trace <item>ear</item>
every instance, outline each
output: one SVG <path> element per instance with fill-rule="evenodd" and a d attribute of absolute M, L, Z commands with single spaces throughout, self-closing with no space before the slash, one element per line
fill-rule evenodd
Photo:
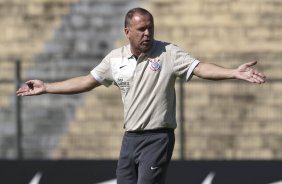
<path fill-rule="evenodd" d="M 125 30 L 124 31 L 125 35 L 129 41 L 130 35 L 130 31 L 128 27 L 127 27 L 123 29 Z"/>

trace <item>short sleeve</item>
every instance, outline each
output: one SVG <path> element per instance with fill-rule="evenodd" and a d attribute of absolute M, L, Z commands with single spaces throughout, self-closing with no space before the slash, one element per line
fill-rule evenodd
<path fill-rule="evenodd" d="M 178 76 L 176 77 L 185 78 L 187 82 L 188 81 L 193 77 L 192 73 L 194 69 L 199 63 L 200 61 L 196 59 L 187 53 L 187 52 L 180 48 L 176 46 L 173 46 L 172 52 L 173 62 L 173 69 L 174 75 Z"/>
<path fill-rule="evenodd" d="M 99 65 L 98 65 L 90 72 L 91 74 L 98 82 L 107 87 L 111 85 L 113 83 L 113 79 L 111 70 L 110 59 L 110 53 L 105 57 Z"/>

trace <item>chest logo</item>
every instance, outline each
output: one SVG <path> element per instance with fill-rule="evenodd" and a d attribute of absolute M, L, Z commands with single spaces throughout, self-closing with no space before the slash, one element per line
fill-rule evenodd
<path fill-rule="evenodd" d="M 157 56 L 157 58 L 149 58 L 149 66 L 151 70 L 155 71 L 159 71 L 161 68 L 160 60 Z"/>

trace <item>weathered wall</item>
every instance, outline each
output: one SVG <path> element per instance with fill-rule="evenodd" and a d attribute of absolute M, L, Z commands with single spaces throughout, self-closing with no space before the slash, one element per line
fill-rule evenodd
<path fill-rule="evenodd" d="M 15 68 L 14 61 L 18 59 L 22 61 L 22 66 L 23 70 L 22 74 L 24 78 L 28 70 L 24 70 L 32 66 L 34 56 L 44 51 L 44 43 L 52 37 L 54 28 L 60 24 L 61 16 L 68 14 L 70 5 L 77 0 L 58 0 L 54 1 L 46 0 L 0 0 L 0 23 L 1 27 L 0 32 L 0 80 L 6 83 L 1 83 L 0 92 L 0 140 L 0 156 L 6 158 L 16 158 L 16 137 L 15 114 L 15 109 L 14 105 L 15 97 L 15 83 L 12 82 L 15 80 Z M 26 146 L 33 144 L 38 147 L 35 153 L 40 155 L 42 152 L 42 146 L 38 146 L 35 142 L 41 142 L 40 138 L 31 140 L 25 140 L 24 146 L 26 150 L 30 150 L 30 146 Z M 35 127 L 29 128 L 24 122 L 24 131 L 32 128 L 32 132 L 28 131 L 24 133 L 28 135 L 34 134 Z M 26 116 L 33 117 L 35 114 L 35 110 Z M 34 122 L 38 123 L 38 119 L 34 117 Z M 28 105 L 28 99 L 25 99 L 27 103 Z M 26 109 L 28 106 L 24 105 Z"/>
<path fill-rule="evenodd" d="M 281 79 L 282 27 L 282 0 L 259 1 L 253 0 L 196 0 L 144 0 L 140 1 L 114 0 L 109 1 L 97 0 L 8 0 L 0 2 L 0 12 L 2 29 L 0 31 L 0 80 L 8 79 L 13 80 L 14 76 L 13 72 L 14 68 L 9 58 L 19 58 L 25 63 L 23 77 L 28 79 L 33 78 L 56 80 L 87 74 L 109 50 L 124 42 L 122 28 L 124 15 L 130 7 L 143 6 L 149 9 L 155 17 L 155 35 L 157 39 L 172 42 L 184 48 L 192 55 L 202 61 L 211 62 L 229 67 L 235 67 L 246 61 L 259 60 L 258 68 L 268 76 L 268 83 L 258 86 L 236 81 L 220 82 L 204 81 L 194 77 L 190 83 L 185 85 L 186 95 L 185 100 L 185 128 L 186 132 L 185 147 L 185 158 L 193 159 L 281 159 L 282 129 L 281 125 L 282 87 L 279 81 L 272 81 L 272 79 Z M 119 91 L 114 87 L 108 88 L 102 87 L 85 95 L 66 96 L 58 95 L 47 95 L 39 97 L 23 98 L 24 148 L 25 158 L 96 158 L 117 158 L 122 134 L 122 109 Z M 6 158 L 16 158 L 15 131 L 13 112 L 14 84 L 0 85 L 1 98 L 0 103 L 0 131 L 1 141 L 0 156 Z M 174 158 L 180 158 L 179 145 L 177 141 Z M 176 132 L 178 137 L 179 127 Z"/>
<path fill-rule="evenodd" d="M 261 86 L 256 86 L 244 83 L 224 82 L 191 83 L 185 86 L 186 94 L 185 102 L 186 106 L 186 158 L 191 159 L 266 159 L 281 158 L 281 129 L 281 91 L 282 87 L 280 83 L 271 81 L 273 79 L 281 79 L 282 75 L 280 71 L 282 64 L 281 60 L 282 26 L 282 0 L 261 1 L 246 0 L 201 0 L 197 1 L 189 0 L 178 0 L 174 1 L 164 0 L 154 0 L 150 1 L 144 0 L 145 6 L 155 15 L 156 37 L 162 40 L 173 42 L 184 48 L 200 60 L 206 62 L 211 62 L 228 67 L 235 67 L 243 62 L 255 60 L 259 61 L 258 68 L 266 74 L 269 82 Z M 199 81 L 195 77 L 193 81 Z"/>

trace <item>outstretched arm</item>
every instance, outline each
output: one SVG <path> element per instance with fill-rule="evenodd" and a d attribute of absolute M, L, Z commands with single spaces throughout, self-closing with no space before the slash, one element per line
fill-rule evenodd
<path fill-rule="evenodd" d="M 43 81 L 37 80 L 30 80 L 26 82 L 26 86 L 19 88 L 17 92 L 16 91 L 17 96 L 30 96 L 39 95 L 47 93 L 56 94 L 75 94 L 84 92 L 89 91 L 94 88 L 100 86 L 100 84 L 90 73 L 89 75 L 78 77 L 63 81 L 59 82 L 49 83 L 44 83 Z"/>
<path fill-rule="evenodd" d="M 235 69 L 229 69 L 213 64 L 203 63 L 199 63 L 198 66 L 194 68 L 193 74 L 201 78 L 206 79 L 216 80 L 229 79 L 239 79 L 247 81 L 253 83 L 260 84 L 265 82 L 265 75 L 259 72 L 253 67 L 258 62 L 254 61 L 252 62 L 244 63 L 237 68 Z"/>

